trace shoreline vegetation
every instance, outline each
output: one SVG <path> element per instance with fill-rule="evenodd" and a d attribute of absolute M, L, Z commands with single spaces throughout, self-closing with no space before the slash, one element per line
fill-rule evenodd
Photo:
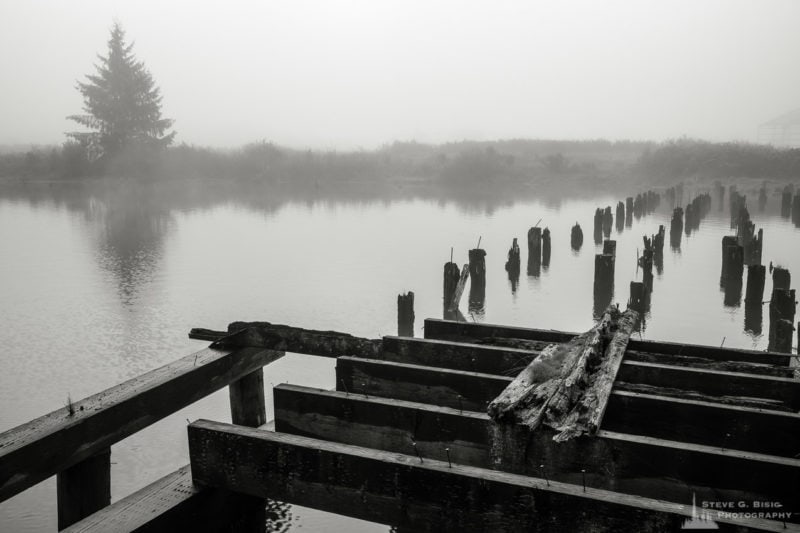
<path fill-rule="evenodd" d="M 502 202 L 536 195 L 554 199 L 565 196 L 583 197 L 612 192 L 636 193 L 651 187 L 666 186 L 682 181 L 734 183 L 743 177 L 778 184 L 800 180 L 800 149 L 781 149 L 770 146 L 740 143 L 714 143 L 698 140 L 682 139 L 663 143 L 595 140 L 589 141 L 513 140 L 484 142 L 470 141 L 433 145 L 401 141 L 370 151 L 316 151 L 285 148 L 266 142 L 252 143 L 239 149 L 225 150 L 179 145 L 146 157 L 132 152 L 123 153 L 112 160 L 88 161 L 84 147 L 70 141 L 62 146 L 0 152 L 0 184 L 5 189 L 48 184 L 95 190 L 115 184 L 148 184 L 180 194 L 217 194 L 223 198 L 245 197 L 253 193 L 293 199 L 373 199 L 407 197 L 420 197 L 444 200 Z"/>

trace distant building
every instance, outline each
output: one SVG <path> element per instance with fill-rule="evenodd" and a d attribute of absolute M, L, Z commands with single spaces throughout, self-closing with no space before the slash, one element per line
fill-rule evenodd
<path fill-rule="evenodd" d="M 774 118 L 760 125 L 758 131 L 758 138 L 760 143 L 769 144 L 781 147 L 791 147 L 796 148 L 800 147 L 800 109 L 795 110 Z"/>

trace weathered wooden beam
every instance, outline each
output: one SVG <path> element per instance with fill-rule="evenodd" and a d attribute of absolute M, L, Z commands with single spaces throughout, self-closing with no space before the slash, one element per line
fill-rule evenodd
<path fill-rule="evenodd" d="M 691 506 L 627 495 L 595 488 L 432 460 L 422 461 L 415 455 L 400 454 L 202 420 L 189 425 L 189 444 L 193 478 L 198 484 L 237 491 L 260 497 L 267 497 L 378 522 L 428 531 L 447 530 L 483 531 L 503 529 L 511 531 L 542 531 L 589 530 L 600 531 L 635 530 L 646 531 L 677 530 L 686 519 L 693 516 Z M 732 519 L 720 517 L 721 530 L 746 530 L 785 531 L 783 523 L 760 519 Z M 800 528 L 789 524 L 797 532 Z"/>
<path fill-rule="evenodd" d="M 132 434 L 283 356 L 283 352 L 251 348 L 236 350 L 218 350 L 209 348 L 190 355 L 73 404 L 74 415 L 65 407 L 0 434 L 0 502 L 29 487 L 90 457 Z"/>
<path fill-rule="evenodd" d="M 61 530 L 73 524 L 110 504 L 111 498 L 110 462 L 111 452 L 110 448 L 105 448 L 92 456 L 69 467 L 57 474 L 57 515 L 58 529 Z"/>
<path fill-rule="evenodd" d="M 582 484 L 585 475 L 586 485 L 681 502 L 691 498 L 686 486 L 691 485 L 701 498 L 716 499 L 724 497 L 734 499 L 755 495 L 777 497 L 791 508 L 800 503 L 795 487 L 800 483 L 800 460 L 777 457 L 601 430 L 595 437 L 581 437 L 560 443 L 552 441 L 554 432 L 545 428 L 530 433 L 523 428 L 512 431 L 501 431 L 485 414 L 404 401 L 399 401 L 281 384 L 274 389 L 275 421 L 277 431 L 393 452 L 418 455 L 425 461 L 431 459 L 538 476 L 544 472 L 550 479 Z M 509 454 L 501 452 L 516 449 Z"/>
<path fill-rule="evenodd" d="M 614 391 L 610 398 L 603 429 L 625 433 L 632 433 L 670 440 L 689 442 L 732 449 L 794 458 L 800 451 L 800 414 L 720 404 L 716 403 L 621 391 Z"/>
<path fill-rule="evenodd" d="M 568 342 L 549 346 L 520 373 L 499 396 L 490 403 L 488 412 L 496 421 L 513 420 L 533 429 L 543 424 L 559 431 L 557 440 L 566 440 L 582 434 L 594 434 L 600 426 L 615 377 L 625 352 L 630 335 L 638 321 L 639 313 L 630 309 L 624 312 L 611 307 L 593 328 Z"/>
<path fill-rule="evenodd" d="M 780 377 L 793 377 L 794 371 L 792 367 L 757 363 L 721 361 L 717 360 L 677 355 L 647 353 L 628 349 L 624 361 L 633 361 L 701 369 L 716 371 L 733 372 Z"/>
<path fill-rule="evenodd" d="M 566 332 L 468 322 L 458 322 L 435 319 L 425 319 L 425 338 L 468 342 L 493 337 L 505 337 L 550 342 L 567 342 L 577 334 Z M 791 356 L 779 353 L 757 351 L 658 341 L 649 341 L 630 339 L 627 349 L 657 354 L 676 355 L 735 362 L 749 362 L 782 366 L 790 366 Z"/>
<path fill-rule="evenodd" d="M 337 390 L 359 393 L 403 400 L 416 401 L 467 410 L 484 412 L 489 403 L 509 385 L 513 378 L 495 375 L 417 365 L 343 356 L 337 359 L 336 368 L 336 378 Z"/>
<path fill-rule="evenodd" d="M 468 322 L 461 322 L 427 318 L 424 323 L 425 339 L 453 340 L 463 342 L 469 342 L 476 339 L 482 339 L 494 337 L 514 338 L 555 343 L 569 342 L 577 334 L 553 330 L 546 330 L 491 324 Z"/>
<path fill-rule="evenodd" d="M 65 529 L 61 533 L 105 533 L 111 531 L 118 533 L 129 532 L 147 533 L 185 531 L 258 531 L 264 529 L 265 520 L 259 525 L 251 523 L 259 516 L 253 512 L 253 503 L 257 501 L 263 506 L 263 499 L 251 497 L 220 489 L 196 487 L 192 481 L 189 464 L 162 478 Z M 280 504 L 279 509 L 285 508 L 286 504 Z"/>
<path fill-rule="evenodd" d="M 711 396 L 737 396 L 778 400 L 794 411 L 800 410 L 800 381 L 790 378 L 775 377 L 737 372 L 711 370 L 634 361 L 624 361 L 617 376 L 618 381 L 651 385 L 657 387 L 669 387 L 694 391 Z"/>
<path fill-rule="evenodd" d="M 539 350 L 531 350 L 429 339 L 392 337 L 387 336 L 382 339 L 382 353 L 376 358 L 388 361 L 437 367 L 499 375 L 516 375 L 538 355 Z M 546 345 L 541 343 L 541 349 Z"/>
<path fill-rule="evenodd" d="M 337 357 L 341 355 L 349 355 L 375 358 L 381 349 L 381 340 L 363 338 L 340 332 L 313 330 L 274 324 L 267 322 L 234 322 L 229 325 L 229 335 L 214 342 L 211 347 L 225 349 L 252 347 L 329 357 Z"/>

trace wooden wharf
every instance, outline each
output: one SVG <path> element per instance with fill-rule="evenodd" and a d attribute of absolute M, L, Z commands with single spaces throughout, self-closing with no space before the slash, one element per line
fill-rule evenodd
<path fill-rule="evenodd" d="M 389 336 L 375 339 L 261 323 L 232 322 L 227 331 L 192 330 L 190 337 L 211 341 L 210 347 L 0 434 L 0 503 L 55 474 L 60 531 L 264 530 L 266 498 L 395 526 L 400 531 L 676 531 L 699 516 L 695 500 L 780 502 L 787 519 L 712 515 L 718 531 L 800 531 L 800 382 L 790 354 L 628 339 L 597 432 L 556 443 L 553 429 L 495 422 L 486 408 L 549 344 L 570 342 L 575 333 L 427 318 L 423 338 Z M 202 420 L 188 424 L 189 464 L 117 502 L 110 502 L 110 453 L 112 445 L 224 386 L 229 388 L 232 424 Z M 264 368 L 288 352 L 336 358 L 336 390 L 321 390 L 286 383 L 273 387 L 274 428 L 266 428 Z"/>

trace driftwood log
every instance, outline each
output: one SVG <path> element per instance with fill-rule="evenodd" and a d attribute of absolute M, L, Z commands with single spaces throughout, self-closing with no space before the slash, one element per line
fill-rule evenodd
<path fill-rule="evenodd" d="M 599 322 L 590 330 L 563 344 L 553 344 L 546 347 L 488 407 L 488 413 L 497 422 L 519 423 L 531 429 L 535 429 L 543 424 L 558 431 L 553 440 L 562 441 L 584 434 L 594 435 L 600 425 L 612 386 L 627 346 L 628 340 L 638 320 L 638 312 L 629 309 L 623 313 L 614 307 L 609 307 Z"/>

